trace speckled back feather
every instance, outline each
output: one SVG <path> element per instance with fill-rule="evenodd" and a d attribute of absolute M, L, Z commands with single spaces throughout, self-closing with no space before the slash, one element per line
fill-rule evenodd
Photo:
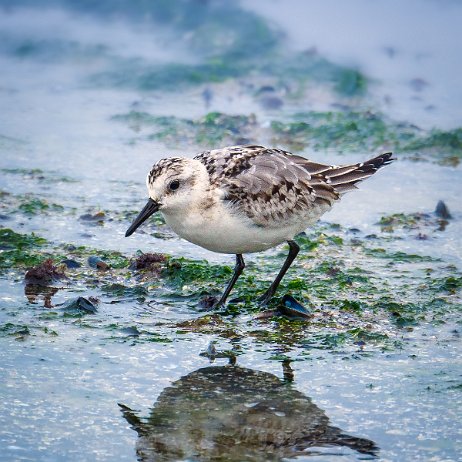
<path fill-rule="evenodd" d="M 251 219 L 258 226 L 277 226 L 282 223 L 287 224 L 302 217 L 315 220 L 332 206 L 335 201 L 339 199 L 341 194 L 356 188 L 356 183 L 372 175 L 378 168 L 391 162 L 391 153 L 387 153 L 362 163 L 343 166 L 333 166 L 316 163 L 282 150 L 253 146 L 235 146 L 203 152 L 194 158 L 205 165 L 212 185 L 219 187 L 225 192 L 225 199 Z"/>

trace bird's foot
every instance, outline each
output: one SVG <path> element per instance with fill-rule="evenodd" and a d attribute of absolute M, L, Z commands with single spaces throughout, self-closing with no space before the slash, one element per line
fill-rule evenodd
<path fill-rule="evenodd" d="M 257 300 L 261 306 L 267 306 L 269 302 L 272 298 L 274 294 L 272 291 L 266 291 L 264 294 L 257 298 Z"/>

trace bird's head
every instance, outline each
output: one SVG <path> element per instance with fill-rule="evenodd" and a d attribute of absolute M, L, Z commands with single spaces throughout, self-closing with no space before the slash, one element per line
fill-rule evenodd
<path fill-rule="evenodd" d="M 143 209 L 135 219 L 125 234 L 126 237 L 130 236 L 137 228 L 153 214 L 158 211 L 169 213 L 176 213 L 180 214 L 189 209 L 196 198 L 197 193 L 203 188 L 208 176 L 203 165 L 198 161 L 193 159 L 172 157 L 160 160 L 153 166 L 146 178 L 146 183 L 148 190 L 149 200 Z"/>

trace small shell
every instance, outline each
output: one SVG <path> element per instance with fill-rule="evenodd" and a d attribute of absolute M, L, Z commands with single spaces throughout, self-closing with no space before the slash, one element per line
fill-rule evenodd
<path fill-rule="evenodd" d="M 307 319 L 312 317 L 312 313 L 309 311 L 294 298 L 291 295 L 285 294 L 281 301 L 283 303 L 278 307 L 278 311 L 282 314 L 288 317 L 296 319 L 297 318 Z"/>

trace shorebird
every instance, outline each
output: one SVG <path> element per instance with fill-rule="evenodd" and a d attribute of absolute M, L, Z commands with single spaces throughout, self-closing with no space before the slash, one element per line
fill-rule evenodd
<path fill-rule="evenodd" d="M 391 153 L 385 153 L 361 163 L 339 166 L 320 164 L 282 150 L 251 145 L 227 147 L 203 152 L 193 158 L 173 157 L 160 160 L 151 169 L 146 180 L 149 196 L 148 202 L 124 235 L 129 236 L 146 220 L 157 211 L 161 211 L 166 223 L 181 237 L 210 251 L 237 255 L 233 276 L 215 306 L 223 305 L 245 266 L 243 254 L 263 251 L 285 242 L 289 244 L 289 253 L 280 271 L 265 293 L 259 299 L 262 304 L 267 304 L 275 293 L 279 284 L 300 250 L 293 238 L 314 223 L 340 199 L 343 194 L 356 188 L 356 184 L 374 174 L 378 169 L 394 160 Z"/>

